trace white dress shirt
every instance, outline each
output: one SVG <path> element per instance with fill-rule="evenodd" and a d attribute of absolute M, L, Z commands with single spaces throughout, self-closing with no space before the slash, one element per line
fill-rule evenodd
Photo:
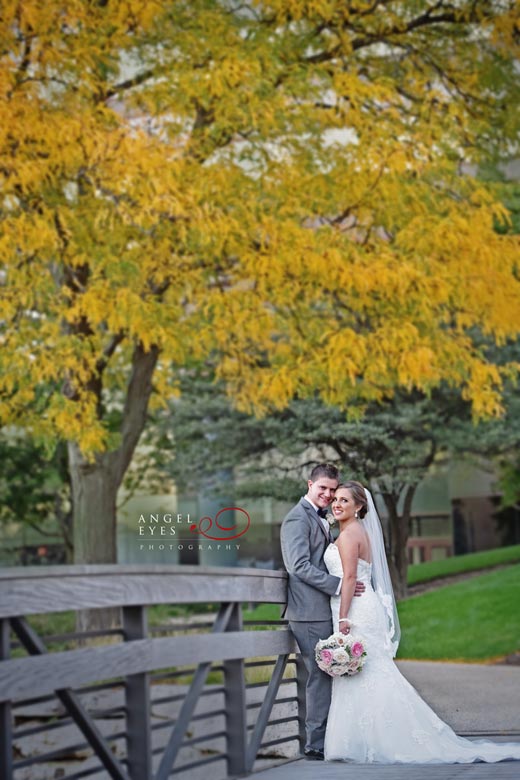
<path fill-rule="evenodd" d="M 318 515 L 319 519 L 321 522 L 325 530 L 328 538 L 330 531 L 330 526 L 326 518 L 323 518 Z M 315 510 L 318 513 L 319 508 L 306 496 L 304 496 L 304 500 L 308 502 Z M 340 595 L 342 585 L 343 577 L 340 577 L 340 582 L 336 591 L 335 596 Z"/>

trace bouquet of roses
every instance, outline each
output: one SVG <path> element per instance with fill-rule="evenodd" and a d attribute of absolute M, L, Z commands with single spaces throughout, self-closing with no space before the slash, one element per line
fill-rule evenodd
<path fill-rule="evenodd" d="M 345 635 L 339 632 L 333 634 L 326 639 L 319 640 L 315 647 L 315 658 L 318 665 L 321 670 L 332 676 L 354 675 L 361 671 L 366 659 L 367 654 L 363 642 L 350 635 Z"/>

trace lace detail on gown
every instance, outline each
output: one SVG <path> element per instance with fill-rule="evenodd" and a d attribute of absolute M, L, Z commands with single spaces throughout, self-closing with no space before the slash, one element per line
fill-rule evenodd
<path fill-rule="evenodd" d="M 331 704 L 328 717 L 325 741 L 325 759 L 330 760 L 347 760 L 360 763 L 470 763 L 476 761 L 495 762 L 506 759 L 520 759 L 520 743 L 495 743 L 483 740 L 473 741 L 458 737 L 451 728 L 438 717 L 399 671 L 393 660 L 389 643 L 385 607 L 371 586 L 371 564 L 359 558 L 356 578 L 365 584 L 366 589 L 362 596 L 353 598 L 348 615 L 353 624 L 352 634 L 363 639 L 367 649 L 367 658 L 363 670 L 356 676 L 333 678 Z M 324 560 L 330 573 L 339 577 L 342 573 L 342 564 L 337 546 L 331 543 L 325 553 Z M 330 599 L 334 631 L 338 630 L 340 596 L 335 596 Z"/>

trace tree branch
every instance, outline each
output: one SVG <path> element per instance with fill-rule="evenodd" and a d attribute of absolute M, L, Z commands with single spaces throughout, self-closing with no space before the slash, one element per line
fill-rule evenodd
<path fill-rule="evenodd" d="M 114 335 L 108 344 L 103 351 L 103 357 L 98 360 L 96 364 L 96 367 L 98 374 L 102 374 L 106 367 L 110 358 L 114 353 L 118 345 L 123 341 L 126 336 L 126 332 L 121 331 Z"/>
<path fill-rule="evenodd" d="M 115 85 L 110 89 L 105 92 L 102 98 L 103 100 L 107 100 L 121 92 L 138 86 L 154 76 L 155 71 L 151 69 L 139 74 L 132 78 L 126 80 Z"/>
<path fill-rule="evenodd" d="M 461 18 L 460 13 L 453 6 L 441 13 L 434 15 L 435 11 L 443 7 L 443 2 L 437 2 L 420 15 L 401 26 L 394 25 L 377 33 L 360 35 L 351 42 L 352 50 L 357 51 L 368 46 L 386 41 L 395 36 L 402 36 L 421 28 L 449 24 L 464 25 L 472 22 L 481 20 L 482 16 L 490 15 L 480 10 L 480 15 L 476 14 L 475 5 L 465 17 Z M 332 60 L 341 53 L 343 46 L 339 43 L 328 51 L 323 51 L 302 59 L 306 64 L 321 64 Z M 353 26 L 347 23 L 342 28 L 344 32 Z M 373 6 L 374 10 L 380 4 L 376 2 Z"/>
<path fill-rule="evenodd" d="M 130 463 L 135 449 L 145 425 L 149 400 L 153 389 L 152 378 L 159 355 L 159 348 L 154 344 L 147 352 L 141 342 L 135 347 L 132 359 L 132 370 L 127 390 L 123 413 L 123 420 L 121 428 L 122 441 L 120 446 L 113 455 L 114 459 L 114 473 L 116 480 L 120 483 Z"/>

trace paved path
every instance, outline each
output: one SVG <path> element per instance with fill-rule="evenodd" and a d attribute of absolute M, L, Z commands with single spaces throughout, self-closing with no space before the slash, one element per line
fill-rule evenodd
<path fill-rule="evenodd" d="M 459 735 L 520 734 L 520 667 L 501 665 L 410 661 L 398 661 L 398 667 L 403 674 L 441 718 L 447 722 Z"/>
<path fill-rule="evenodd" d="M 429 580 L 425 582 L 417 583 L 408 587 L 408 597 L 409 597 L 436 590 L 441 587 L 457 583 L 461 581 L 481 576 L 481 575 L 518 565 L 520 561 L 516 560 L 489 567 L 468 571 L 461 572 L 454 574 Z"/>

